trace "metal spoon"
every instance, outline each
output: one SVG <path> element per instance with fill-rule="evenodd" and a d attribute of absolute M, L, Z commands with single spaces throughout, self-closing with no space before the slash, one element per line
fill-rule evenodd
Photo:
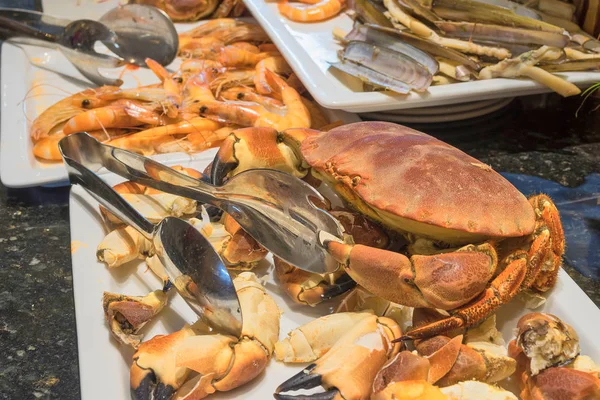
<path fill-rule="evenodd" d="M 146 67 L 145 59 L 150 58 L 163 65 L 168 65 L 174 60 L 177 54 L 179 45 L 177 32 L 172 21 L 163 11 L 155 7 L 136 4 L 130 4 L 110 10 L 98 20 L 112 30 L 116 35 L 115 41 L 102 41 L 109 49 L 129 63 Z"/>
<path fill-rule="evenodd" d="M 94 171 L 102 166 L 86 158 L 85 153 L 79 152 L 77 141 L 71 141 L 68 137 L 59 141 L 59 147 L 65 163 L 71 183 L 80 185 L 96 198 L 100 203 L 121 220 L 134 228 L 153 243 L 156 254 L 162 263 L 169 278 L 185 301 L 197 314 L 214 328 L 238 337 L 242 334 L 242 316 L 239 301 L 231 278 L 223 262 L 207 239 L 190 224 L 178 218 L 168 217 L 155 226 L 141 215 L 125 200 L 85 165 L 90 165 Z"/>
<path fill-rule="evenodd" d="M 60 143 L 69 149 L 68 156 L 75 158 L 83 165 L 92 170 L 98 170 L 101 166 L 123 177 L 153 188 L 213 205 L 227 212 L 240 224 L 243 229 L 268 250 L 292 265 L 311 272 L 322 273 L 333 272 L 339 268 L 339 264 L 329 255 L 324 245 L 324 240 L 341 240 L 343 229 L 340 223 L 328 213 L 314 205 L 314 200 L 323 200 L 322 196 L 313 188 L 305 182 L 289 174 L 278 171 L 266 169 L 249 170 L 235 176 L 222 186 L 214 186 L 180 173 L 153 160 L 131 152 L 102 144 L 85 133 L 77 133 L 63 138 Z"/>

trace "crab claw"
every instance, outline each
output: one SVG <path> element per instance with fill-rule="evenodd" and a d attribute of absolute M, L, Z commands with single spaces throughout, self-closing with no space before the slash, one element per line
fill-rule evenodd
<path fill-rule="evenodd" d="M 274 257 L 275 273 L 283 289 L 291 298 L 296 303 L 314 306 L 325 300 L 332 298 L 346 292 L 354 287 L 357 284 L 342 271 L 323 275 L 312 273 L 299 269 L 280 259 Z"/>
<path fill-rule="evenodd" d="M 477 246 L 465 246 L 457 251 L 429 256 L 414 256 L 410 258 L 398 253 L 361 245 L 350 245 L 332 241 L 327 243 L 328 252 L 344 266 L 347 273 L 360 285 L 375 295 L 396 303 L 412 307 L 451 309 L 458 307 L 473 299 L 483 291 L 495 271 L 497 263 L 496 251 L 488 244 Z"/>
<path fill-rule="evenodd" d="M 228 214 L 224 214 L 222 221 L 225 231 L 230 234 L 230 238 L 222 243 L 222 248 L 219 253 L 229 268 L 250 269 L 254 267 L 257 263 L 265 258 L 268 253 L 266 249 L 261 246 L 258 242 L 245 232 L 237 222 Z"/>
<path fill-rule="evenodd" d="M 249 169 L 258 168 L 269 168 L 287 172 L 301 179 L 307 175 L 308 167 L 302 160 L 299 150 L 300 144 L 305 137 L 318 134 L 318 131 L 300 128 L 296 129 L 289 129 L 279 133 L 273 128 L 243 128 L 234 131 L 222 143 L 212 163 L 211 180 L 214 185 L 221 185 L 228 178 Z"/>
<path fill-rule="evenodd" d="M 369 315 L 360 320 L 340 338 L 326 354 L 301 372 L 280 385 L 276 391 L 275 397 L 282 400 L 295 399 L 325 399 L 342 398 L 347 400 L 368 398 L 372 391 L 372 383 L 379 369 L 392 357 L 399 351 L 400 345 L 390 342 L 400 335 L 400 328 L 396 322 L 388 318 Z M 315 388 L 320 385 L 325 388 L 327 392 L 308 395 L 289 395 L 280 393 L 294 390 Z"/>
<path fill-rule="evenodd" d="M 302 389 L 311 389 L 323 384 L 322 383 L 322 376 L 319 374 L 313 374 L 312 372 L 317 366 L 317 364 L 310 364 L 310 365 L 294 376 L 286 381 L 277 388 L 274 397 L 279 400 L 331 400 L 338 396 L 339 392 L 337 388 L 330 389 L 324 392 L 310 395 L 290 395 L 280 394 L 281 391 L 297 390 Z"/>
<path fill-rule="evenodd" d="M 366 318 L 371 318 L 373 314 L 366 312 L 347 312 L 343 313 L 337 313 L 324 316 L 295 329 L 288 333 L 288 337 L 280 341 L 275 344 L 275 353 L 276 359 L 287 363 L 312 362 L 325 355 L 346 332 Z"/>
<path fill-rule="evenodd" d="M 142 343 L 134 355 L 130 371 L 131 397 L 135 400 L 158 399 L 170 399 L 175 392 L 187 379 L 189 372 L 188 368 L 177 366 L 175 360 L 177 348 L 187 338 L 195 335 L 194 331 L 187 325 L 181 330 L 168 335 L 159 335 L 146 342 Z"/>
<path fill-rule="evenodd" d="M 166 304 L 168 298 L 164 290 L 157 290 L 145 296 L 128 296 L 114 293 L 104 292 L 103 297 L 103 305 L 105 316 L 112 334 L 121 343 L 136 348 L 140 345 L 143 335 L 138 334 L 141 328 L 157 314 L 159 313 Z"/>
<path fill-rule="evenodd" d="M 531 313 L 522 317 L 517 324 L 518 333 L 517 334 L 516 344 L 530 360 L 529 367 L 532 376 L 537 375 L 541 371 L 549 367 L 566 364 L 574 359 L 580 354 L 579 340 L 578 336 L 572 327 L 553 315 L 540 313 Z"/>

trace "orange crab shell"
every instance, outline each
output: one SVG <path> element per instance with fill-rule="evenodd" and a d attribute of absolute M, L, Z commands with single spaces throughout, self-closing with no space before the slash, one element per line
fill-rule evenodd
<path fill-rule="evenodd" d="M 362 122 L 339 127 L 321 135 L 310 136 L 302 142 L 301 150 L 305 159 L 320 176 L 335 183 L 337 192 L 362 212 L 392 228 L 403 230 L 434 239 L 459 243 L 490 237 L 520 237 L 534 232 L 535 214 L 527 199 L 503 177 L 478 160 L 451 146 L 426 134 L 395 124 L 383 122 Z"/>

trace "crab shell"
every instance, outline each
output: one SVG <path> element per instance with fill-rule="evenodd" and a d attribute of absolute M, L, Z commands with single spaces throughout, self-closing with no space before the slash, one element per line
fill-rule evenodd
<path fill-rule="evenodd" d="M 338 127 L 324 134 L 308 136 L 301 144 L 301 151 L 304 158 L 318 176 L 333 184 L 337 192 L 362 213 L 390 228 L 450 244 L 476 243 L 490 237 L 501 238 L 525 236 L 534 232 L 535 214 L 527 199 L 511 184 L 487 165 L 451 146 L 426 134 L 396 124 L 381 122 L 362 122 Z"/>

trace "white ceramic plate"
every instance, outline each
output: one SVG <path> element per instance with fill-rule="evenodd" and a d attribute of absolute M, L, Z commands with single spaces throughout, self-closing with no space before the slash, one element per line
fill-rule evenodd
<path fill-rule="evenodd" d="M 94 85 L 55 73 L 59 71 L 76 77 L 81 76 L 59 51 L 32 46 L 16 46 L 6 42 L 2 46 L 1 80 L 2 88 L 0 154 L 0 178 L 6 187 L 26 187 L 44 185 L 64 185 L 68 183 L 66 171 L 61 163 L 40 161 L 34 157 L 29 132 L 32 121 L 47 108 L 66 96 L 78 92 Z M 69 0 L 65 1 L 46 1 L 43 6 L 47 13 L 60 17 L 71 18 L 97 18 L 111 8 L 119 4 L 119 1 L 99 2 L 95 0 Z M 106 71 L 107 76 L 116 77 L 121 76 L 124 82 L 124 87 L 133 87 L 154 83 L 158 81 L 149 69 L 139 69 L 134 71 L 127 70 L 121 75 L 121 70 Z M 171 153 L 152 156 L 155 160 L 175 162 L 193 159 L 197 156 L 184 153 Z M 327 117 L 332 121 L 342 120 L 347 123 L 360 121 L 357 116 L 339 111 L 324 110 Z M 190 30 L 195 24 L 178 24 L 176 28 L 180 31 Z M 175 70 L 180 61 L 176 60 L 169 68 Z"/>
<path fill-rule="evenodd" d="M 435 107 L 439 113 L 427 112 L 422 114 L 416 113 L 412 116 L 409 110 L 404 110 L 403 114 L 395 113 L 365 113 L 360 115 L 368 119 L 394 122 L 399 123 L 439 123 L 457 121 L 469 119 L 485 115 L 496 111 L 504 107 L 514 100 L 512 98 L 502 99 L 480 102 L 484 104 L 479 105 L 478 102 L 472 103 L 469 109 L 457 111 L 449 111 L 444 109 L 444 106 Z"/>
<path fill-rule="evenodd" d="M 101 301 L 103 292 L 108 291 L 131 295 L 144 295 L 153 290 L 160 288 L 161 284 L 146 267 L 142 261 L 111 270 L 96 260 L 96 248 L 106 233 L 102 224 L 97 202 L 80 187 L 76 186 L 71 190 L 70 209 L 73 277 L 81 388 L 81 395 L 84 400 L 124 399 L 129 398 L 129 369 L 132 351 L 119 346 L 110 335 L 104 319 Z M 549 293 L 548 299 L 544 306 L 536 310 L 557 315 L 576 329 L 581 341 L 582 354 L 590 356 L 598 362 L 600 358 L 600 311 L 568 275 L 562 270 L 556 285 Z M 270 262 L 254 272 L 266 280 L 265 286 L 283 312 L 281 319 L 280 339 L 284 338 L 290 330 L 330 311 L 338 302 L 333 300 L 316 308 L 297 305 L 289 300 L 279 289 L 273 276 Z M 265 372 L 252 382 L 231 392 L 221 393 L 210 397 L 216 399 L 269 399 L 277 386 L 286 379 L 301 370 L 304 365 L 290 366 L 271 360 Z M 172 292 L 169 305 L 161 313 L 159 318 L 144 329 L 146 338 L 179 330 L 185 322 L 194 322 L 194 314 L 179 297 Z M 513 330 L 519 318 L 529 312 L 517 299 L 502 308 L 498 314 L 499 327 L 507 343 L 513 336 Z M 205 157 L 187 165 L 202 170 L 212 158 L 212 152 Z M 122 179 L 106 173 L 103 178 L 110 184 L 117 184 Z"/>
<path fill-rule="evenodd" d="M 436 115 L 459 113 L 468 112 L 483 108 L 497 103 L 504 100 L 502 99 L 492 99 L 488 100 L 463 103 L 452 104 L 430 107 L 410 109 L 402 109 L 385 112 L 385 114 L 408 115 L 424 115 Z"/>
<path fill-rule="evenodd" d="M 245 0 L 245 4 L 267 32 L 315 99 L 324 107 L 360 113 L 433 106 L 446 104 L 541 93 L 551 90 L 531 80 L 525 79 L 498 79 L 460 83 L 433 87 L 423 94 L 393 95 L 380 92 L 361 92 L 362 85 L 357 79 L 330 68 L 328 62 L 337 62 L 337 51 L 341 48 L 332 37 L 332 30 L 337 27 L 349 32 L 352 28 L 352 20 L 344 13 L 326 21 L 315 23 L 298 23 L 290 21 L 280 15 L 277 9 L 277 2 L 262 0 Z M 586 85 L 600 80 L 600 72 L 573 72 L 559 75 L 578 85 Z"/>

